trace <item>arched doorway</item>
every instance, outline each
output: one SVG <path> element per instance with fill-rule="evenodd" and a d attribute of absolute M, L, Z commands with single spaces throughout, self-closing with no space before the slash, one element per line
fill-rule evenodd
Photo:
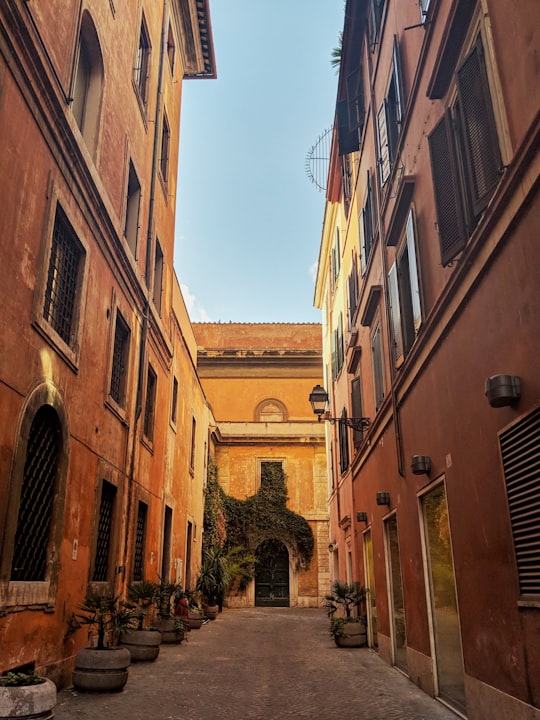
<path fill-rule="evenodd" d="M 289 584 L 289 552 L 283 543 L 277 540 L 272 539 L 264 541 L 257 549 L 256 554 L 258 560 L 255 579 L 255 606 L 276 607 L 289 607 L 290 603 Z"/>

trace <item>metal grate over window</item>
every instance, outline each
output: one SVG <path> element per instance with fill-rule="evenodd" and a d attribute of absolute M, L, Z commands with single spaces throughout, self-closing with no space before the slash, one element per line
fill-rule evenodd
<path fill-rule="evenodd" d="M 151 366 L 148 366 L 146 399 L 143 430 L 144 434 L 149 440 L 153 440 L 155 407 L 156 391 L 157 377 Z"/>
<path fill-rule="evenodd" d="M 129 330 L 121 315 L 117 312 L 111 375 L 110 395 L 121 407 L 125 407 L 126 374 L 129 344 Z"/>
<path fill-rule="evenodd" d="M 520 587 L 522 595 L 540 594 L 540 407 L 504 432 L 499 437 L 516 557 Z"/>
<path fill-rule="evenodd" d="M 71 226 L 61 208 L 57 206 L 51 249 L 43 313 L 45 319 L 67 344 L 71 344 L 73 339 L 75 307 L 77 291 L 79 272 L 83 251 Z"/>
<path fill-rule="evenodd" d="M 139 502 L 138 507 L 136 533 L 134 555 L 133 580 L 136 581 L 143 581 L 143 564 L 144 548 L 146 529 L 146 523 L 148 506 L 144 502 Z"/>
<path fill-rule="evenodd" d="M 113 514 L 116 494 L 116 487 L 107 481 L 103 481 L 100 506 L 94 570 L 93 577 L 93 581 L 99 582 L 108 580 L 109 570 L 110 546 L 112 531 Z"/>
<path fill-rule="evenodd" d="M 43 406 L 38 410 L 30 428 L 15 538 L 15 548 L 12 562 L 11 579 L 15 581 L 43 581 L 46 575 L 47 553 L 51 524 L 61 439 L 61 430 L 57 414 L 51 406 Z"/>

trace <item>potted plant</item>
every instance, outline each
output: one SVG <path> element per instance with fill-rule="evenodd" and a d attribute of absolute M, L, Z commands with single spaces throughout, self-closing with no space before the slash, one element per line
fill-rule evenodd
<path fill-rule="evenodd" d="M 53 709 L 56 704 L 57 694 L 56 687 L 51 680 L 41 677 L 33 671 L 29 672 L 9 671 L 0 678 L 0 718 L 16 718 L 20 719 L 39 718 L 43 720 L 51 720 L 54 716 Z"/>
<path fill-rule="evenodd" d="M 96 631 L 98 635 L 91 635 L 92 646 L 81 649 L 76 655 L 72 680 L 75 687 L 80 690 L 103 691 L 120 691 L 128 680 L 128 669 L 131 659 L 129 649 L 116 646 L 119 631 L 124 624 L 131 622 L 130 613 L 119 609 L 119 595 L 103 594 L 93 591 L 89 591 L 84 603 L 78 608 L 80 612 L 74 615 L 78 626 L 89 625 L 92 630 Z"/>
<path fill-rule="evenodd" d="M 248 552 L 241 546 L 237 546 L 227 549 L 217 545 L 208 548 L 205 552 L 201 565 L 196 585 L 196 589 L 201 595 L 206 616 L 214 620 L 218 611 L 222 611 L 224 600 L 234 581 L 238 578 L 247 578 L 252 576 L 250 569 L 256 560 L 255 556 Z"/>
<path fill-rule="evenodd" d="M 144 580 L 135 582 L 128 585 L 128 596 L 129 602 L 125 605 L 131 613 L 131 622 L 120 632 L 120 644 L 128 648 L 130 652 L 132 662 L 143 661 L 153 661 L 158 657 L 161 640 L 161 632 L 152 626 L 152 610 L 155 602 L 157 589 L 156 583 Z"/>
<path fill-rule="evenodd" d="M 366 630 L 366 618 L 361 609 L 365 600 L 366 590 L 360 583 L 356 581 L 350 584 L 336 579 L 332 585 L 332 590 L 325 598 L 325 607 L 330 620 L 330 633 L 338 647 L 364 647 L 367 641 Z"/>
<path fill-rule="evenodd" d="M 179 598 L 183 593 L 182 586 L 178 583 L 169 582 L 161 580 L 156 587 L 155 599 L 156 609 L 156 613 L 155 624 L 161 633 L 162 643 L 181 643 L 185 636 L 187 621 L 182 613 L 176 614 L 172 607 L 173 599 Z"/>

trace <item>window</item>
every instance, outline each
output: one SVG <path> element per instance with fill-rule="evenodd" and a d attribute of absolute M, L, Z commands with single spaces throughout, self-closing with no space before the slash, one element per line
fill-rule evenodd
<path fill-rule="evenodd" d="M 195 467 L 196 442 L 196 435 L 197 423 L 195 418 L 192 418 L 192 429 L 191 440 L 190 463 L 190 470 L 193 474 Z"/>
<path fill-rule="evenodd" d="M 347 76 L 345 84 L 345 98 L 337 102 L 336 111 L 339 155 L 345 155 L 359 150 L 365 116 L 365 107 L 363 83 L 363 71 L 361 65 L 357 65 Z"/>
<path fill-rule="evenodd" d="M 346 215 L 348 215 L 353 191 L 353 165 L 350 155 L 344 155 L 341 159 L 341 163 L 342 185 L 344 208 Z"/>
<path fill-rule="evenodd" d="M 155 407 L 156 399 L 156 395 L 157 377 L 152 367 L 148 365 L 147 379 L 146 398 L 144 417 L 143 433 L 148 440 L 152 441 L 154 436 Z"/>
<path fill-rule="evenodd" d="M 342 474 L 346 471 L 349 465 L 349 433 L 348 428 L 345 422 L 343 422 L 347 417 L 346 409 L 343 409 L 340 421 L 338 424 L 338 435 L 340 458 L 340 470 Z"/>
<path fill-rule="evenodd" d="M 332 376 L 334 381 L 337 378 L 343 365 L 344 359 L 343 328 L 343 318 L 341 313 L 340 313 L 337 326 L 332 335 Z"/>
<path fill-rule="evenodd" d="M 170 139 L 170 129 L 167 117 L 164 113 L 163 117 L 161 145 L 160 166 L 161 177 L 166 184 L 168 180 L 169 159 Z"/>
<path fill-rule="evenodd" d="M 43 312 L 44 319 L 58 334 L 63 341 L 70 347 L 74 347 L 78 321 L 79 297 L 84 255 L 84 251 L 75 233 L 61 207 L 57 204 L 51 247 L 45 293 Z"/>
<path fill-rule="evenodd" d="M 124 234 L 127 242 L 134 256 L 136 255 L 138 234 L 139 214 L 141 194 L 141 187 L 135 169 L 130 159 L 129 168 L 126 201 L 126 209 Z"/>
<path fill-rule="evenodd" d="M 361 274 L 365 274 L 371 255 L 374 244 L 374 238 L 375 234 L 374 225 L 374 209 L 373 204 L 374 198 L 372 186 L 372 176 L 370 171 L 367 171 L 366 196 L 363 208 L 359 215 L 358 223 L 359 223 Z"/>
<path fill-rule="evenodd" d="M 349 328 L 352 328 L 354 324 L 354 320 L 358 306 L 359 298 L 358 273 L 358 262 L 356 253 L 353 252 L 351 268 L 347 283 L 348 287 L 348 314 Z"/>
<path fill-rule="evenodd" d="M 374 52 L 378 39 L 380 27 L 381 26 L 385 0 L 369 0 L 367 9 L 368 25 L 368 31 L 371 51 Z"/>
<path fill-rule="evenodd" d="M 176 47 L 175 46 L 174 36 L 171 24 L 169 21 L 167 40 L 167 55 L 171 72 L 172 74 L 174 71 L 174 67 Z"/>
<path fill-rule="evenodd" d="M 422 21 L 425 21 L 425 19 L 427 15 L 430 3 L 431 0 L 419 0 L 420 10 L 421 8 Z"/>
<path fill-rule="evenodd" d="M 334 292 L 340 272 L 341 264 L 340 232 L 338 226 L 335 229 L 335 238 L 331 253 L 331 284 L 332 292 Z"/>
<path fill-rule="evenodd" d="M 144 17 L 142 18 L 141 25 L 135 70 L 134 75 L 134 81 L 140 100 L 145 107 L 148 99 L 148 83 L 150 59 L 150 51 L 151 47 Z"/>
<path fill-rule="evenodd" d="M 376 412 L 380 407 L 384 399 L 385 395 L 382 348 L 382 343 L 380 323 L 378 321 L 371 332 L 371 349 L 373 376 L 375 399 L 375 406 Z"/>
<path fill-rule="evenodd" d="M 270 398 L 262 401 L 256 408 L 254 418 L 256 422 L 282 422 L 287 420 L 287 410 L 284 404 L 280 401 L 274 398 Z"/>
<path fill-rule="evenodd" d="M 172 398 L 171 407 L 171 421 L 176 425 L 177 417 L 178 393 L 178 381 L 176 377 L 174 377 L 173 380 Z"/>
<path fill-rule="evenodd" d="M 361 377 L 355 377 L 351 383 L 351 401 L 352 417 L 357 418 L 363 417 L 362 394 Z M 353 431 L 353 443 L 355 448 L 358 448 L 361 444 L 363 440 L 363 431 L 355 429 Z"/>
<path fill-rule="evenodd" d="M 58 417 L 54 409 L 46 404 L 39 409 L 34 418 L 29 432 L 17 520 L 10 579 L 16 581 L 45 581 L 49 559 L 49 547 L 55 494 L 57 490 L 57 474 L 61 444 L 61 430 Z"/>
<path fill-rule="evenodd" d="M 277 478 L 278 480 L 284 478 L 283 465 L 283 461 L 260 461 L 260 487 L 263 487 Z"/>
<path fill-rule="evenodd" d="M 153 295 L 153 301 L 156 308 L 161 315 L 162 299 L 163 269 L 164 262 L 163 261 L 163 253 L 159 242 L 156 238 L 156 244 L 154 262 L 154 272 Z"/>
<path fill-rule="evenodd" d="M 94 565 L 93 578 L 93 582 L 103 582 L 111 579 L 110 567 L 111 563 L 110 551 L 112 538 L 115 505 L 117 489 L 113 484 L 103 480 L 102 484 L 99 513 Z"/>
<path fill-rule="evenodd" d="M 416 256 L 416 248 L 413 213 L 410 209 L 408 216 L 402 246 L 398 251 L 396 260 L 388 274 L 389 301 L 392 330 L 393 357 L 396 367 L 400 365 L 412 346 L 420 328 L 422 321 L 419 280 Z"/>
<path fill-rule="evenodd" d="M 404 108 L 403 89 L 400 70 L 399 51 L 397 36 L 394 36 L 392 67 L 390 82 L 387 94 L 377 114 L 379 165 L 381 184 L 384 185 L 388 179 L 392 168 L 395 163 L 399 136 L 402 125 Z"/>
<path fill-rule="evenodd" d="M 90 152 L 94 152 L 97 140 L 104 71 L 101 51 L 96 29 L 88 11 L 85 11 L 82 16 L 78 47 L 78 54 L 72 94 L 72 112 L 83 137 Z"/>
<path fill-rule="evenodd" d="M 540 525 L 538 521 L 538 510 L 540 506 L 540 408 L 537 409 L 512 425 L 500 434 L 499 440 L 508 500 L 520 590 L 522 596 L 540 596 Z"/>
<path fill-rule="evenodd" d="M 144 578 L 144 553 L 146 534 L 146 530 L 148 507 L 143 501 L 138 503 L 137 517 L 136 532 L 134 548 L 133 577 L 133 581 L 142 581 Z"/>
<path fill-rule="evenodd" d="M 482 37 L 478 35 L 475 44 L 458 69 L 456 75 L 456 85 L 457 95 L 455 101 L 428 137 L 430 151 L 442 264 L 447 265 L 462 251 L 490 200 L 499 181 L 502 163 L 484 56 Z"/>
<path fill-rule="evenodd" d="M 125 408 L 126 402 L 127 372 L 129 357 L 130 331 L 121 314 L 117 311 L 111 372 L 110 388 L 109 393 L 111 397 L 120 407 Z"/>

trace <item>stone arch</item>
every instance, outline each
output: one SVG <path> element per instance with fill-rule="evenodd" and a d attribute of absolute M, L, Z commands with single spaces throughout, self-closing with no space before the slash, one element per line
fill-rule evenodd
<path fill-rule="evenodd" d="M 0 574 L 0 580 L 8 584 L 7 605 L 36 604 L 54 606 L 60 557 L 69 455 L 69 440 L 67 416 L 62 396 L 58 388 L 50 380 L 45 380 L 32 389 L 20 412 L 14 444 L 12 464 L 9 481 L 4 534 L 2 540 Z M 51 479 L 54 483 L 53 494 L 50 509 L 50 524 L 47 530 L 46 563 L 43 570 L 43 577 L 38 580 L 26 578 L 19 582 L 16 576 L 12 579 L 12 563 L 14 556 L 23 485 L 28 474 L 27 459 L 31 450 L 29 442 L 36 431 L 36 418 L 51 425 L 55 434 L 54 463 Z"/>
<path fill-rule="evenodd" d="M 284 422 L 288 421 L 288 414 L 286 406 L 279 400 L 275 398 L 267 398 L 258 404 L 255 410 L 255 422 Z"/>

